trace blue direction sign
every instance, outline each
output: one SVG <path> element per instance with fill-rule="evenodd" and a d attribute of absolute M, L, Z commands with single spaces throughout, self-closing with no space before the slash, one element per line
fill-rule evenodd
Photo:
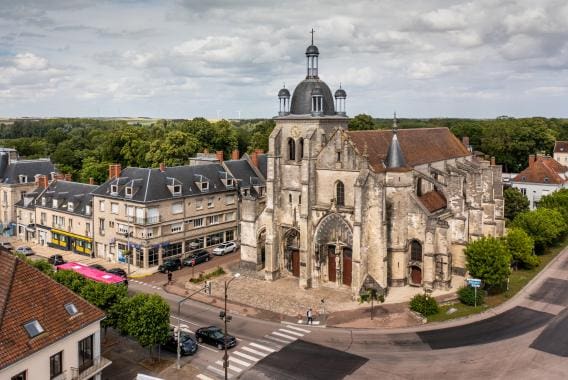
<path fill-rule="evenodd" d="M 480 279 L 470 278 L 472 279 L 467 279 L 468 285 L 472 287 L 477 288 L 481 287 L 481 279 Z"/>

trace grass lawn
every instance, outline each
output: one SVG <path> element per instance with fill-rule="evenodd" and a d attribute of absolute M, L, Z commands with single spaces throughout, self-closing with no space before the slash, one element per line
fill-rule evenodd
<path fill-rule="evenodd" d="M 479 313 L 496 306 L 506 301 L 514 296 L 518 292 L 533 278 L 555 257 L 561 252 L 564 247 L 568 245 L 568 236 L 563 241 L 559 242 L 557 246 L 547 249 L 546 253 L 539 256 L 541 264 L 537 267 L 529 270 L 517 270 L 512 272 L 509 282 L 509 289 L 502 293 L 493 295 L 489 295 L 485 297 L 485 304 L 481 306 L 476 307 L 464 305 L 459 302 L 449 305 L 440 306 L 440 312 L 427 318 L 428 322 L 438 322 L 462 317 L 473 314 Z M 452 306 L 458 310 L 450 315 L 446 313 Z"/>

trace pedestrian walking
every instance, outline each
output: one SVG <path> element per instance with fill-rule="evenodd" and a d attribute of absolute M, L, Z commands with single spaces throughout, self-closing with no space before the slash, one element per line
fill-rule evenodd
<path fill-rule="evenodd" d="M 168 284 L 170 284 L 172 280 L 172 275 L 173 275 L 171 271 L 168 271 L 168 275 L 167 273 L 168 279 Z"/>
<path fill-rule="evenodd" d="M 313 324 L 313 317 L 312 308 L 309 308 L 307 311 L 306 316 L 307 314 L 307 324 Z"/>

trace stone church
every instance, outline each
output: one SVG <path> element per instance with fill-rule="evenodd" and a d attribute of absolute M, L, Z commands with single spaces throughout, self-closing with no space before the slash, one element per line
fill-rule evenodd
<path fill-rule="evenodd" d="M 275 120 L 276 126 L 270 137 L 266 167 L 266 193 L 264 197 L 243 196 L 241 216 L 241 264 L 261 272 L 268 281 L 284 276 L 296 276 L 302 288 L 319 287 L 350 288 L 355 298 L 362 290 L 373 288 L 385 293 L 389 287 L 416 286 L 426 289 L 449 288 L 453 274 L 465 275 L 464 248 L 468 242 L 483 236 L 502 236 L 504 232 L 504 205 L 502 189 L 501 167 L 490 161 L 473 156 L 469 148 L 446 128 L 418 129 L 397 129 L 396 116 L 391 130 L 349 131 L 346 110 L 346 91 L 340 87 L 333 95 L 329 86 L 318 77 L 318 48 L 312 44 L 306 49 L 307 77 L 297 85 L 292 94 L 284 87 L 278 94 L 280 108 Z"/>

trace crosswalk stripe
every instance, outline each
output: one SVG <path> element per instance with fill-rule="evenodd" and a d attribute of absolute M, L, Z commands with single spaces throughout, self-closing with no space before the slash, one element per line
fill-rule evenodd
<path fill-rule="evenodd" d="M 268 341 L 263 339 L 258 339 L 257 341 L 261 343 L 265 344 L 269 347 L 279 350 L 284 346 L 280 344 L 276 344 L 276 343 L 272 341 Z M 284 342 L 287 344 L 291 342 Z"/>
<path fill-rule="evenodd" d="M 207 367 L 207 371 L 208 370 L 224 377 L 224 371 L 220 370 L 217 368 L 210 365 Z"/>
<path fill-rule="evenodd" d="M 244 350 L 256 355 L 260 356 L 262 358 L 269 354 L 262 352 L 253 349 L 249 347 L 242 347 L 242 350 Z M 259 360 L 261 359 L 256 359 Z"/>
<path fill-rule="evenodd" d="M 235 352 L 233 352 L 233 354 L 244 358 L 250 360 L 254 362 L 256 362 L 261 359 L 242 353 L 238 351 Z"/>
<path fill-rule="evenodd" d="M 251 365 L 251 363 L 246 362 L 236 358 L 233 356 L 229 359 L 230 363 L 234 362 L 238 364 L 246 367 Z"/>
<path fill-rule="evenodd" d="M 254 343 L 250 343 L 250 345 L 259 349 L 267 351 L 271 353 L 275 352 L 275 350 L 270 348 L 263 345 L 258 344 L 253 342 Z"/>
<path fill-rule="evenodd" d="M 286 325 L 287 330 L 288 329 L 291 329 L 306 333 L 310 333 L 312 331 L 304 329 L 290 325 Z"/>
<path fill-rule="evenodd" d="M 201 380 L 215 380 L 203 374 L 198 374 L 196 377 Z"/>
<path fill-rule="evenodd" d="M 289 339 L 293 341 L 299 338 L 297 338 L 297 337 L 284 334 L 280 333 L 276 331 L 275 330 L 272 334 L 277 336 Z"/>
<path fill-rule="evenodd" d="M 290 341 L 276 338 L 270 335 L 267 335 L 264 337 L 278 342 L 287 344 L 291 343 Z"/>
<path fill-rule="evenodd" d="M 294 335 L 299 337 L 303 337 L 305 335 L 298 332 L 293 331 L 285 329 L 280 329 L 277 331 L 283 332 L 285 333 Z"/>
<path fill-rule="evenodd" d="M 231 362 L 229 359 L 229 370 L 231 370 L 238 373 L 242 372 L 242 369 L 236 366 L 232 365 L 231 366 Z M 224 368 L 223 366 L 223 362 L 221 361 L 217 361 L 214 363 Z"/>

